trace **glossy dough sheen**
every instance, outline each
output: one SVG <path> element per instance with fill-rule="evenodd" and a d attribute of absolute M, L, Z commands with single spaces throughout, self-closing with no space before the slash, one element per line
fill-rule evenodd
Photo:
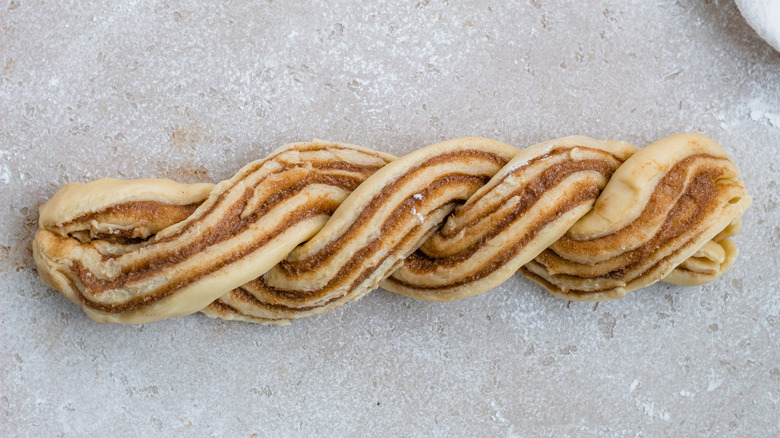
<path fill-rule="evenodd" d="M 40 226 L 32 247 L 42 282 L 57 289 L 97 321 L 139 323 L 201 311 L 212 317 L 279 324 L 331 310 L 380 287 L 418 299 L 448 301 L 486 292 L 519 271 L 563 299 L 590 301 L 613 299 L 660 280 L 683 285 L 698 285 L 715 279 L 732 266 L 738 250 L 728 238 L 739 231 L 740 218 L 751 202 L 733 162 L 714 141 L 700 134 L 678 134 L 639 149 L 627 143 L 573 136 L 542 143 L 523 150 L 486 138 L 451 139 L 398 158 L 358 146 L 318 141 L 285 145 L 266 158 L 246 165 L 231 179 L 215 184 L 181 184 L 168 180 L 100 180 L 85 184 L 69 183 L 40 209 Z"/>

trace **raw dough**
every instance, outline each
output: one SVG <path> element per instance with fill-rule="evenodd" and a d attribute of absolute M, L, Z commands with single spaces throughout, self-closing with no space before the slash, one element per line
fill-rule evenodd
<path fill-rule="evenodd" d="M 494 140 L 475 138 L 447 140 L 399 158 L 354 145 L 318 141 L 285 145 L 266 158 L 246 165 L 231 179 L 215 184 L 182 185 L 168 180 L 100 180 L 87 184 L 68 184 L 41 208 L 40 227 L 34 240 L 34 256 L 43 282 L 58 289 L 96 321 L 139 323 L 201 311 L 212 317 L 278 324 L 329 311 L 380 287 L 417 298 L 443 302 L 485 292 L 511 277 L 518 270 L 563 299 L 591 301 L 612 299 L 660 280 L 692 286 L 716 279 L 734 263 L 737 251 L 729 237 L 739 232 L 740 217 L 751 203 L 733 162 L 714 141 L 700 134 L 678 134 L 639 149 L 627 143 L 576 136 L 549 141 L 521 150 Z"/>

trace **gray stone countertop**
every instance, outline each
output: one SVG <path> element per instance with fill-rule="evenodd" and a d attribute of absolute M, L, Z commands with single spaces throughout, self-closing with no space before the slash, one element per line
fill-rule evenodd
<path fill-rule="evenodd" d="M 731 1 L 393 1 L 55 2 L 11 0 L 0 15 L 0 436 L 767 436 L 780 431 L 780 208 L 780 55 L 754 34 Z M 754 200 L 736 242 L 742 251 L 734 268 L 716 282 L 692 289 L 660 284 L 599 305 L 561 301 L 519 275 L 486 294 L 447 304 L 421 302 L 380 290 L 333 312 L 280 327 L 224 322 L 197 315 L 133 326 L 94 323 L 57 292 L 40 284 L 30 253 L 38 207 L 65 183 L 105 177 L 167 177 L 186 182 L 219 181 L 284 143 L 325 137 L 402 155 L 445 138 L 485 135 L 520 147 L 571 134 L 626 140 L 642 146 L 669 134 L 697 130 L 715 139 L 732 155 Z"/>

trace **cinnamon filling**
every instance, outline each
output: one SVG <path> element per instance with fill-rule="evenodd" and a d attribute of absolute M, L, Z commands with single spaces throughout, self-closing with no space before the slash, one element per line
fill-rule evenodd
<path fill-rule="evenodd" d="M 413 284 L 391 277 L 386 280 L 396 284 L 421 290 L 441 290 L 464 285 L 485 278 L 503 266 L 514 257 L 537 236 L 542 229 L 561 215 L 580 205 L 584 202 L 588 202 L 596 198 L 600 191 L 597 187 L 587 186 L 581 189 L 576 196 L 560 206 L 556 211 L 538 221 L 531 229 L 512 245 L 489 260 L 482 264 L 482 268 L 476 272 L 459 280 L 450 283 L 431 286 Z M 479 247 L 475 246 L 456 255 L 444 258 L 430 258 L 419 250 L 406 259 L 407 268 L 420 273 L 430 272 L 440 266 L 452 267 L 468 259 Z"/>
<path fill-rule="evenodd" d="M 416 251 L 406 262 L 406 266 L 411 270 L 421 273 L 427 273 L 441 266 L 451 267 L 460 263 L 471 257 L 486 243 L 500 234 L 518 220 L 541 199 L 544 193 L 558 186 L 563 180 L 576 173 L 584 171 L 596 171 L 608 179 L 615 169 L 605 162 L 596 160 L 584 160 L 580 161 L 567 161 L 547 169 L 526 185 L 505 196 L 504 199 L 520 198 L 518 203 L 511 212 L 506 214 L 484 235 L 472 245 L 456 254 L 445 257 L 430 257 L 421 251 Z M 577 191 L 577 195 L 547 217 L 543 218 L 541 226 L 535 226 L 532 230 L 533 236 L 523 239 L 526 243 L 517 248 L 518 251 L 535 237 L 536 233 L 557 216 L 566 212 L 585 201 L 595 199 L 601 191 L 595 186 L 583 184 Z M 491 214 L 496 210 L 485 213 L 472 222 L 475 223 Z"/>
<path fill-rule="evenodd" d="M 584 255 L 602 251 L 606 248 L 619 248 L 627 241 L 635 240 L 632 236 L 638 234 L 647 227 L 647 223 L 664 211 L 668 205 L 674 203 L 677 196 L 687 190 L 697 190 L 691 199 L 696 203 L 708 204 L 716 189 L 714 183 L 718 176 L 716 169 L 712 180 L 712 185 L 706 186 L 698 182 L 686 188 L 686 174 L 697 159 L 709 159 L 727 162 L 727 159 L 704 154 L 695 154 L 678 161 L 658 183 L 643 210 L 635 220 L 621 229 L 610 234 L 589 240 L 576 240 L 565 234 L 554 246 L 560 249 L 562 253 Z"/>
<path fill-rule="evenodd" d="M 252 244 L 221 259 L 201 271 L 193 272 L 191 276 L 175 282 L 170 282 L 159 288 L 152 294 L 136 297 L 120 304 L 108 304 L 98 303 L 90 300 L 80 292 L 83 303 L 91 308 L 109 313 L 120 313 L 134 310 L 159 300 L 188 285 L 220 269 L 253 252 L 303 220 L 320 215 L 330 215 L 339 205 L 333 202 L 321 202 L 313 206 L 306 206 L 294 211 L 283 220 L 278 228 Z M 187 257 L 179 256 L 176 260 L 170 261 L 166 259 L 158 263 L 149 265 L 149 270 L 139 271 L 132 271 L 112 281 L 100 280 L 96 278 L 77 261 L 73 261 L 73 270 L 83 285 L 92 294 L 96 295 L 108 289 L 114 289 L 133 281 L 148 276 L 150 271 L 158 271 L 166 266 L 175 264 Z M 205 247 L 210 240 L 205 240 L 200 243 Z M 191 251 L 197 254 L 197 249 Z"/>
<path fill-rule="evenodd" d="M 168 267 L 184 261 L 211 246 L 229 239 L 257 221 L 261 213 L 267 211 L 277 204 L 294 196 L 310 184 L 317 183 L 334 185 L 352 191 L 362 180 L 352 177 L 325 175 L 312 172 L 302 181 L 278 192 L 256 212 L 241 218 L 241 214 L 253 193 L 251 188 L 247 188 L 241 199 L 228 209 L 218 226 L 212 227 L 191 243 L 173 253 L 141 262 L 113 280 L 100 280 L 93 275 L 78 261 L 73 261 L 73 271 L 88 292 L 94 296 L 110 289 L 116 289 L 156 274 Z M 274 231 L 248 246 L 178 281 L 171 281 L 147 295 L 135 297 L 121 304 L 104 304 L 91 301 L 78 289 L 85 306 L 109 313 L 120 313 L 135 310 L 165 297 L 253 252 L 301 221 L 319 215 L 330 215 L 338 207 L 331 201 L 321 201 L 292 212 Z M 481 151 L 467 150 L 436 156 L 399 179 L 393 183 L 399 185 L 413 173 L 446 160 L 461 159 L 471 160 L 478 159 L 493 161 L 501 166 L 506 162 L 499 156 Z M 379 194 L 362 213 L 343 238 L 348 239 L 362 227 L 364 222 L 379 208 L 390 191 Z M 225 196 L 225 191 L 210 208 L 186 224 L 187 228 L 192 226 L 215 209 Z M 477 187 L 484 185 L 491 176 L 483 176 L 472 182 Z M 152 244 L 173 239 L 176 236 L 167 236 Z M 385 223 L 398 223 L 394 216 Z M 458 182 L 459 177 L 441 184 Z M 365 171 L 369 171 L 369 166 L 358 166 Z M 371 249 L 378 247 L 382 242 L 376 242 Z M 331 252 L 328 245 L 324 254 Z M 177 236 L 184 231 L 178 230 Z M 316 259 L 315 264 L 321 263 Z"/>
<path fill-rule="evenodd" d="M 562 147 L 556 148 L 547 153 L 527 161 L 526 163 L 503 176 L 493 187 L 497 187 L 504 183 L 508 177 L 521 173 L 535 164 L 542 161 L 561 155 L 568 153 L 573 149 L 579 149 L 611 157 L 619 163 L 623 162 L 619 157 L 609 152 L 600 149 L 590 148 L 582 146 L 574 146 L 570 147 Z M 462 229 L 471 227 L 482 218 L 490 215 L 500 208 L 500 203 L 497 203 L 488 209 L 485 209 L 484 214 L 456 228 L 449 230 L 440 230 L 441 237 L 448 238 L 458 234 Z M 476 203 L 490 192 L 486 191 L 469 199 L 473 205 Z M 612 168 L 607 176 L 609 176 L 615 171 Z M 598 161 L 596 160 L 579 160 L 576 162 L 587 161 Z M 556 167 L 562 165 L 557 163 Z"/>
<path fill-rule="evenodd" d="M 291 277 L 297 276 L 304 272 L 313 270 L 329 259 L 336 253 L 359 232 L 363 226 L 381 207 L 388 195 L 396 191 L 428 167 L 461 158 L 489 160 L 496 163 L 497 167 L 501 167 L 507 162 L 499 156 L 481 151 L 468 150 L 439 155 L 412 169 L 385 187 L 380 193 L 376 195 L 360 213 L 356 219 L 343 234 L 312 256 L 306 259 L 293 261 L 283 261 L 277 266 L 280 271 Z M 426 192 L 444 185 L 455 183 L 468 179 L 469 175 L 461 174 L 450 174 L 440 178 L 418 192 L 425 200 Z M 417 199 L 408 199 L 401 204 L 401 208 L 394 210 L 389 220 L 395 223 L 402 214 L 408 215 L 413 203 L 417 203 Z M 489 175 L 478 177 L 483 186 L 490 179 Z"/>
<path fill-rule="evenodd" d="M 652 272 L 670 259 L 676 257 L 695 240 L 696 235 L 690 237 L 670 254 L 637 275 L 635 271 L 641 263 L 669 242 L 682 236 L 687 232 L 698 229 L 705 219 L 715 213 L 722 204 L 718 202 L 716 181 L 722 175 L 718 169 L 702 171 L 693 178 L 687 187 L 683 187 L 686 168 L 679 167 L 690 165 L 695 157 L 702 158 L 702 156 L 694 156 L 677 164 L 671 173 L 665 176 L 647 206 L 640 218 L 650 213 L 681 191 L 684 191 L 666 217 L 658 233 L 645 243 L 625 254 L 628 262 L 625 266 L 598 277 L 585 277 L 569 274 L 554 274 L 555 278 L 579 280 L 601 278 L 635 281 Z M 523 267 L 522 273 L 553 289 L 559 288 Z M 562 257 L 548 248 L 536 260 L 544 266 L 545 257 Z M 569 290 L 568 293 L 581 294 L 597 293 L 603 291 L 591 291 Z M 572 245 L 580 242 L 570 240 L 568 244 Z M 614 239 L 617 233 L 607 237 Z M 578 263 L 567 261 L 574 264 Z"/>
<path fill-rule="evenodd" d="M 57 228 L 61 230 L 83 242 L 95 239 L 109 239 L 113 237 L 119 237 L 127 239 L 139 238 L 135 230 L 139 228 L 149 228 L 153 233 L 186 219 L 194 212 L 201 203 L 200 202 L 182 205 L 156 201 L 129 201 L 114 205 L 99 211 L 87 213 L 69 221 Z M 110 233 L 95 232 L 90 229 L 93 221 L 99 223 L 107 224 L 132 225 L 132 228 L 118 228 Z"/>

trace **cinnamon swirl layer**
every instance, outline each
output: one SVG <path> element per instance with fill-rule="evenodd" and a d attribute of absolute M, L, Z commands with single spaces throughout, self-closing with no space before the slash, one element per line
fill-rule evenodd
<path fill-rule="evenodd" d="M 94 193 L 109 193 L 118 182 L 101 180 L 83 186 L 69 185 L 42 208 L 41 227 L 34 240 L 34 255 L 42 277 L 46 283 L 58 288 L 72 301 L 82 306 L 91 318 L 101 321 L 138 323 L 197 312 L 230 290 L 258 277 L 287 256 L 296 246 L 312 237 L 349 193 L 371 174 L 391 160 L 392 156 L 351 145 L 318 143 L 299 143 L 282 147 L 268 158 L 248 164 L 232 178 L 216 185 L 189 216 L 160 230 L 147 226 L 144 231 L 159 231 L 143 242 L 111 242 L 101 239 L 84 242 L 63 233 L 70 229 L 115 230 L 117 224 L 97 221 L 115 218 L 117 211 L 128 211 L 133 218 L 145 214 L 132 208 L 138 205 L 138 197 L 160 203 L 138 222 L 146 224 L 161 220 L 153 214 L 159 210 L 172 211 L 179 206 L 193 204 L 193 197 L 169 191 L 165 181 L 144 182 L 145 193 L 113 198 L 108 194 L 97 198 Z M 48 216 L 51 211 L 58 212 L 54 221 Z M 50 224 L 67 224 L 71 227 L 57 227 Z"/>
<path fill-rule="evenodd" d="M 515 148 L 493 140 L 469 138 L 446 141 L 417 151 L 396 160 L 370 177 L 347 198 L 320 232 L 308 242 L 292 252 L 288 258 L 261 277 L 218 299 L 206 312 L 212 316 L 265 321 L 281 321 L 318 314 L 336 308 L 373 290 L 414 252 L 457 205 L 463 203 L 482 187 L 519 151 Z"/>
<path fill-rule="evenodd" d="M 560 239 L 521 269 L 523 273 L 544 286 L 556 296 L 574 300 L 594 301 L 618 298 L 629 292 L 649 285 L 666 277 L 672 282 L 680 284 L 696 284 L 716 278 L 728 269 L 736 256 L 735 248 L 726 237 L 734 233 L 739 219 L 752 201 L 738 177 L 738 171 L 723 149 L 705 135 L 681 134 L 660 140 L 642 149 L 627 160 L 614 174 L 591 210 Z"/>
<path fill-rule="evenodd" d="M 657 281 L 694 286 L 717 278 L 735 262 L 737 250 L 730 238 L 739 232 L 740 218 L 751 201 L 733 163 L 717 144 L 700 134 L 680 134 L 640 149 L 623 142 L 604 142 L 584 137 L 567 137 L 520 150 L 491 139 L 467 138 L 446 141 L 397 158 L 356 146 L 315 141 L 284 146 L 265 159 L 248 164 L 231 179 L 215 184 L 182 185 L 169 180 L 99 180 L 89 184 L 68 184 L 41 208 L 40 228 L 32 244 L 41 279 L 80 306 L 96 321 L 138 323 L 201 311 L 212 317 L 277 324 L 326 312 L 358 298 L 379 286 L 413 297 L 434 301 L 448 301 L 488 291 L 519 270 L 558 296 L 575 300 L 613 299 Z"/>
<path fill-rule="evenodd" d="M 404 265 L 382 284 L 383 288 L 415 298 L 433 301 L 448 301 L 484 292 L 504 282 L 521 267 L 561 237 L 580 218 L 591 209 L 596 198 L 615 170 L 637 149 L 633 145 L 621 142 L 600 142 L 584 137 L 569 137 L 536 145 L 521 152 L 486 185 L 448 218 L 447 223 L 416 252 L 406 259 Z"/>

